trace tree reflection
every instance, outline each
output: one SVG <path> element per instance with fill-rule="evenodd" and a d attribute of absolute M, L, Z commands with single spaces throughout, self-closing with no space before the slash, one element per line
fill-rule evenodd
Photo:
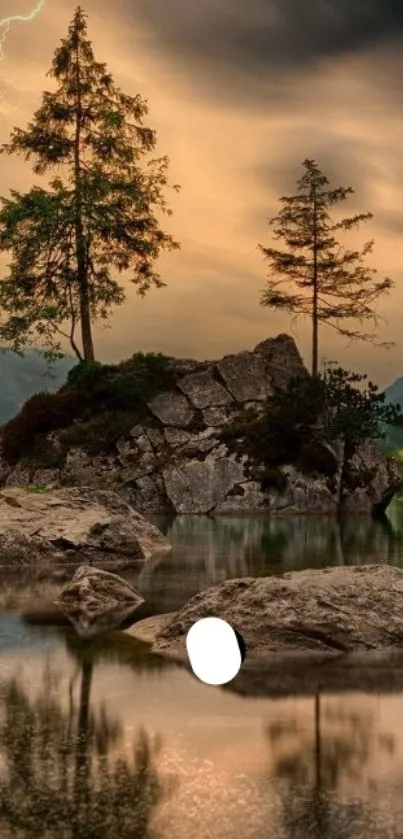
<path fill-rule="evenodd" d="M 395 749 L 394 736 L 374 733 L 372 715 L 364 711 L 329 705 L 322 710 L 321 694 L 317 693 L 314 698 L 314 715 L 313 736 L 298 726 L 296 719 L 271 725 L 267 729 L 271 745 L 275 775 L 285 786 L 283 801 L 283 822 L 287 837 L 294 839 L 350 839 L 362 836 L 363 824 L 366 818 L 364 801 L 343 801 L 340 788 L 362 779 L 364 767 L 368 765 L 376 748 L 391 755 Z M 324 720 L 326 724 L 326 731 L 322 732 Z"/>
<path fill-rule="evenodd" d="M 117 747 L 122 748 L 122 729 L 118 722 L 111 720 L 103 707 L 98 713 L 92 712 L 90 702 L 94 663 L 84 659 L 76 676 L 81 676 L 77 707 L 74 701 L 74 676 L 70 686 L 70 699 L 67 710 L 63 709 L 58 690 L 59 682 L 49 667 L 45 670 L 41 694 L 31 699 L 20 681 L 14 677 L 2 685 L 2 710 L 0 728 L 0 813 L 1 837 L 20 839 L 99 839 L 152 839 L 150 820 L 156 806 L 169 791 L 158 773 L 156 762 L 161 746 L 159 738 L 152 739 L 141 727 L 132 743 L 131 754 L 117 754 Z"/>

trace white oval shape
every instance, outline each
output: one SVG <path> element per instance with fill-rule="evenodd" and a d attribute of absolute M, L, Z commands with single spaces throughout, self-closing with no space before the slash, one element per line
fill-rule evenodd
<path fill-rule="evenodd" d="M 190 664 L 195 675 L 203 682 L 210 685 L 223 685 L 235 678 L 242 664 L 242 658 L 236 634 L 229 623 L 222 619 L 214 617 L 208 617 L 196 621 L 187 633 L 186 643 Z"/>

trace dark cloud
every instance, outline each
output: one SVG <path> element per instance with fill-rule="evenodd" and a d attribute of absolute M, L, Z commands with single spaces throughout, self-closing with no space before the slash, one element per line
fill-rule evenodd
<path fill-rule="evenodd" d="M 260 82 L 278 82 L 282 75 L 312 68 L 323 60 L 361 51 L 386 43 L 397 36 L 403 36 L 403 0 L 246 0 L 173 0 L 164 3 L 158 0 L 130 0 L 132 11 L 146 22 L 163 50 L 170 52 L 176 63 L 185 58 L 187 65 L 214 82 L 217 92 L 230 75 L 233 81 L 232 98 L 236 98 L 238 85 L 249 77 L 256 89 Z"/>
<path fill-rule="evenodd" d="M 253 179 L 265 188 L 270 199 L 265 207 L 254 208 L 247 222 L 252 225 L 261 222 L 263 216 L 269 218 L 277 214 L 280 208 L 278 200 L 281 196 L 296 194 L 297 182 L 303 174 L 303 160 L 307 158 L 314 159 L 329 181 L 331 188 L 352 186 L 354 194 L 349 196 L 342 208 L 345 217 L 361 212 L 372 212 L 376 201 L 371 185 L 369 165 L 365 153 L 367 144 L 361 139 L 335 136 L 334 131 L 322 129 L 313 131 L 311 127 L 307 126 L 286 133 L 281 148 L 281 156 L 251 167 L 250 174 Z"/>
<path fill-rule="evenodd" d="M 363 141 L 336 136 L 333 131 L 319 130 L 308 127 L 302 129 L 298 128 L 285 135 L 281 151 L 281 157 L 277 160 L 272 159 L 269 164 L 261 165 L 254 168 L 254 177 L 280 196 L 295 191 L 297 182 L 303 174 L 303 162 L 306 158 L 313 159 L 328 179 L 331 187 L 350 186 L 354 188 L 356 195 L 351 197 L 349 201 L 357 200 L 361 203 L 371 201 L 371 194 L 367 183 L 368 166 L 363 160 Z"/>

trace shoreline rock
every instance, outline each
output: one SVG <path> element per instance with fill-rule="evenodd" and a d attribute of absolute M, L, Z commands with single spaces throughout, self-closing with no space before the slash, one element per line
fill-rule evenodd
<path fill-rule="evenodd" d="M 155 526 L 149 522 L 115 493 L 83 487 L 63 488 L 47 492 L 36 492 L 21 488 L 9 487 L 0 491 L 0 565 L 43 566 L 66 564 L 71 566 L 90 563 L 113 565 L 117 567 L 137 561 L 143 561 L 158 553 L 171 551 L 170 543 Z"/>

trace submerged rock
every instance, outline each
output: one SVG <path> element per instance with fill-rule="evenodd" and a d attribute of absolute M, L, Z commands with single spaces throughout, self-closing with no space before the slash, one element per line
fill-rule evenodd
<path fill-rule="evenodd" d="M 93 637 L 98 634 L 116 629 L 144 603 L 144 599 L 120 576 L 106 571 L 88 566 L 81 566 L 75 573 L 71 581 L 67 584 L 59 598 L 56 600 L 56 604 L 69 619 L 80 636 L 86 638 Z"/>
<path fill-rule="evenodd" d="M 0 491 L 0 564 L 29 564 L 61 562 L 78 563 L 87 562 L 129 564 L 132 560 L 146 559 L 155 553 L 171 549 L 169 543 L 156 527 L 147 521 L 135 510 L 114 492 L 81 488 L 62 488 L 48 492 L 39 492 L 21 488 L 7 488 Z"/>

